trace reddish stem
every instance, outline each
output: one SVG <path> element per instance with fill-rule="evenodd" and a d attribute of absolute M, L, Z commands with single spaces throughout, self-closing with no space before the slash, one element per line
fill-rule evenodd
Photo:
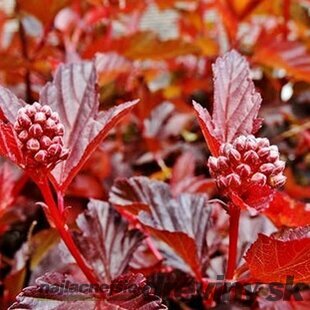
<path fill-rule="evenodd" d="M 285 38 L 287 39 L 288 33 L 289 32 L 288 25 L 290 18 L 290 12 L 291 0 L 284 0 L 283 5 L 283 14 L 284 20 L 283 33 Z"/>
<path fill-rule="evenodd" d="M 68 249 L 76 261 L 76 262 L 91 284 L 98 284 L 99 282 L 94 275 L 92 270 L 88 267 L 84 259 L 81 255 L 79 250 L 76 245 L 66 225 L 63 220 L 62 216 L 55 202 L 47 179 L 43 179 L 36 183 L 38 186 L 42 194 L 49 209 L 50 217 L 52 220 L 62 239 L 66 245 Z"/>
<path fill-rule="evenodd" d="M 230 215 L 229 237 L 229 246 L 228 261 L 226 275 L 226 279 L 229 280 L 233 279 L 234 274 L 236 266 L 237 257 L 237 253 L 238 237 L 239 227 L 240 209 L 232 203 L 229 207 Z"/>

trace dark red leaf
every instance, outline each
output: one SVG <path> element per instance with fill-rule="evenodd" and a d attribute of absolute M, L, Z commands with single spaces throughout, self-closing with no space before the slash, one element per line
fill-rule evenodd
<path fill-rule="evenodd" d="M 0 87 L 0 108 L 2 116 L 1 119 L 3 120 L 7 120 L 11 123 L 14 124 L 17 114 L 18 110 L 25 105 L 25 102 L 20 99 L 19 99 L 9 90 L 1 86 Z"/>
<path fill-rule="evenodd" d="M 0 203 L 0 216 L 5 209 L 10 206 L 14 200 L 15 199 L 13 191 L 15 184 L 16 178 L 13 173 L 11 167 L 7 164 L 9 163 L 5 163 L 1 165 L 0 170 L 0 198 L 1 196 Z"/>
<path fill-rule="evenodd" d="M 205 267 L 203 262 L 206 258 L 206 233 L 209 221 L 209 211 L 206 205 L 206 199 L 199 195 L 183 194 L 176 198 L 173 198 L 169 187 L 170 186 L 162 182 L 154 181 L 144 177 L 135 177 L 130 179 L 117 181 L 113 187 L 111 192 L 110 201 L 116 205 L 124 207 L 127 211 L 131 212 L 132 205 L 136 206 L 132 213 L 137 215 L 137 204 L 149 207 L 138 214 L 138 219 L 147 229 L 152 235 L 161 240 L 171 247 L 190 268 L 197 278 L 201 279 L 201 271 Z M 117 196 L 119 192 L 123 195 L 121 197 Z"/>
<path fill-rule="evenodd" d="M 109 295 L 104 303 L 105 308 L 101 308 L 107 310 L 112 309 L 116 310 L 120 309 L 141 310 L 164 310 L 168 308 L 164 305 L 163 305 L 160 298 L 155 295 L 151 294 L 151 288 L 147 286 L 145 277 L 141 274 L 126 274 L 121 276 L 116 279 L 111 283 Z"/>
<path fill-rule="evenodd" d="M 202 176 L 195 176 L 195 157 L 190 151 L 181 155 L 177 160 L 172 170 L 172 174 L 170 182 L 171 190 L 174 196 L 176 196 L 184 192 L 189 193 L 209 193 L 215 190 L 215 184 L 214 180 L 210 179 L 206 179 Z"/>
<path fill-rule="evenodd" d="M 230 142 L 240 135 L 245 135 L 252 134 L 257 128 L 257 116 L 261 101 L 261 95 L 255 90 L 255 86 L 250 77 L 250 69 L 247 60 L 233 49 L 222 57 L 218 58 L 216 62 L 213 66 L 214 82 L 214 98 L 213 113 L 211 117 L 208 111 L 195 102 L 194 105 L 200 125 L 211 152 L 214 155 L 218 155 L 218 144 L 226 142 Z"/>
<path fill-rule="evenodd" d="M 219 154 L 220 140 L 217 139 L 214 134 L 214 126 L 210 115 L 208 111 L 205 109 L 199 104 L 194 101 L 193 102 L 193 103 L 197 118 L 203 134 L 208 146 L 210 151 L 214 156 L 218 156 Z"/>
<path fill-rule="evenodd" d="M 253 60 L 261 64 L 277 69 L 281 68 L 285 69 L 288 75 L 289 76 L 296 80 L 304 81 L 310 83 L 309 73 L 310 75 L 310 55 L 306 46 L 301 43 L 297 41 L 288 41 L 277 38 L 275 40 L 274 36 L 270 36 L 266 40 L 262 40 L 260 44 L 257 48 Z"/>
<path fill-rule="evenodd" d="M 24 288 L 20 294 L 16 298 L 17 301 L 8 309 L 47 309 L 45 310 L 55 309 L 59 310 L 64 309 L 86 309 L 93 310 L 97 309 L 106 310 L 164 310 L 168 308 L 163 305 L 161 299 L 152 293 L 150 287 L 146 285 L 146 280 L 142 274 L 129 274 L 123 275 L 116 279 L 109 285 L 103 284 L 97 287 L 91 286 L 83 283 L 68 275 L 63 275 L 59 273 L 48 273 L 36 280 L 36 285 Z"/>
<path fill-rule="evenodd" d="M 23 166 L 23 155 L 21 151 L 20 144 L 20 142 L 14 129 L 12 124 L 8 123 L 4 123 L 1 119 L 0 121 L 0 156 L 6 157 L 16 164 Z"/>
<path fill-rule="evenodd" d="M 245 258 L 252 277 L 258 280 L 266 283 L 271 282 L 280 282 L 285 283 L 287 276 L 294 276 L 294 282 L 309 282 L 310 278 L 309 270 L 310 270 L 310 241 L 309 234 L 310 230 L 309 226 L 302 229 L 290 230 L 288 234 L 282 234 L 282 237 L 278 237 L 272 236 L 270 237 L 260 234 L 257 241 L 253 244 L 247 252 Z"/>
<path fill-rule="evenodd" d="M 94 63 L 90 62 L 83 62 L 85 63 L 62 65 L 57 71 L 53 82 L 46 85 L 42 91 L 40 99 L 41 103 L 49 105 L 53 110 L 58 112 L 61 120 L 65 127 L 64 145 L 70 149 L 69 157 L 55 168 L 52 173 L 55 179 L 56 184 L 60 190 L 65 191 L 65 190 L 86 161 L 108 133 L 124 116 L 128 114 L 137 101 L 129 102 L 120 105 L 103 112 L 98 112 L 99 106 L 98 95 L 96 89 L 96 72 Z"/>
<path fill-rule="evenodd" d="M 76 235 L 77 244 L 87 261 L 93 268 L 99 278 L 104 282 L 109 282 L 125 271 L 134 252 L 140 244 L 143 238 L 142 233 L 135 229 L 129 230 L 127 222 L 114 210 L 110 206 L 108 203 L 97 200 L 91 200 L 86 211 L 77 218 L 77 223 L 82 233 Z"/>
<path fill-rule="evenodd" d="M 166 102 L 161 104 L 152 110 L 149 118 L 144 121 L 144 136 L 148 144 L 150 150 L 153 152 L 160 150 L 160 143 L 164 140 L 166 136 L 164 128 L 167 122 L 171 117 L 174 110 L 174 105 L 168 102 Z"/>
<path fill-rule="evenodd" d="M 73 309 L 73 307 L 77 309 L 87 308 L 88 309 L 95 309 L 99 302 L 99 300 L 94 295 L 94 289 L 89 289 L 85 292 L 78 290 L 78 287 L 81 283 L 69 275 L 65 275 L 55 272 L 53 273 L 47 273 L 36 280 L 36 285 L 24 288 L 20 294 L 16 298 L 17 302 L 12 305 L 9 309 Z M 75 290 L 65 290 L 64 287 L 65 283 L 72 288 L 75 287 Z"/>
<path fill-rule="evenodd" d="M 187 178 L 192 178 L 195 174 L 195 157 L 192 152 L 189 152 L 182 154 L 177 160 L 173 168 L 172 173 L 170 184 L 176 184 Z"/>

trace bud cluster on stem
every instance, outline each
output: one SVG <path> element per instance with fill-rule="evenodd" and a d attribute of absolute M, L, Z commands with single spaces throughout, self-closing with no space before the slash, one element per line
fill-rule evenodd
<path fill-rule="evenodd" d="M 27 166 L 35 168 L 43 168 L 41 167 L 51 168 L 55 166 L 58 162 L 67 158 L 68 154 L 68 150 L 63 145 L 64 126 L 60 122 L 58 113 L 52 111 L 50 107 L 46 105 L 42 106 L 36 102 L 32 105 L 27 105 L 19 109 L 16 121 L 14 125 L 15 130 L 21 143 L 23 153 L 25 157 Z"/>
<path fill-rule="evenodd" d="M 270 144 L 268 138 L 256 138 L 252 135 L 248 136 L 239 136 L 232 144 L 228 143 L 222 144 L 219 151 L 220 153 L 218 157 L 211 156 L 208 161 L 208 165 L 210 170 L 211 175 L 215 178 L 218 188 L 225 193 L 229 191 L 233 191 L 241 195 L 246 192 L 249 186 L 258 185 L 262 186 L 267 185 L 273 188 L 277 188 L 283 186 L 287 178 L 283 174 L 285 166 L 285 162 L 279 159 L 279 152 L 277 146 Z"/>

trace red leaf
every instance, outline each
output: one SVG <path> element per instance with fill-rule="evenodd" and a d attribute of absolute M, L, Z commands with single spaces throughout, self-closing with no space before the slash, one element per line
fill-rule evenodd
<path fill-rule="evenodd" d="M 284 188 L 286 193 L 293 198 L 300 199 L 310 199 L 310 186 L 303 186 L 297 183 L 295 179 L 294 173 L 290 167 L 287 167 L 285 171 L 285 175 L 287 178 L 287 180 Z"/>
<path fill-rule="evenodd" d="M 272 200 L 275 190 L 268 186 L 253 185 L 253 186 L 248 187 L 247 191 L 240 197 L 235 193 L 230 193 L 230 197 L 233 203 L 241 208 L 246 208 L 253 215 L 257 215 L 258 212 L 261 212 L 267 208 L 268 208 L 269 204 Z"/>
<path fill-rule="evenodd" d="M 203 134 L 208 146 L 210 151 L 214 156 L 218 156 L 219 154 L 220 140 L 216 140 L 218 139 L 213 135 L 214 131 L 214 127 L 213 122 L 209 113 L 206 109 L 205 109 L 199 104 L 194 101 L 193 102 L 193 103 L 197 118 Z"/>
<path fill-rule="evenodd" d="M 134 252 L 140 244 L 143 238 L 142 232 L 135 230 L 129 230 L 127 222 L 121 218 L 119 214 L 110 207 L 108 203 L 97 200 L 91 200 L 86 211 L 78 217 L 77 224 L 81 231 L 81 235 L 76 235 L 77 244 L 88 262 L 93 268 L 99 278 L 105 282 L 109 282 L 123 272 L 127 267 Z"/>
<path fill-rule="evenodd" d="M 218 144 L 226 142 L 230 142 L 240 135 L 245 135 L 252 134 L 257 128 L 257 116 L 261 101 L 261 97 L 259 93 L 255 91 L 255 87 L 250 77 L 250 71 L 248 61 L 237 52 L 233 50 L 218 58 L 216 62 L 213 66 L 214 80 L 214 102 L 212 118 L 207 110 L 202 108 L 199 104 L 194 103 L 194 107 L 196 111 L 199 121 L 202 130 L 211 152 L 214 155 L 218 155 Z"/>
<path fill-rule="evenodd" d="M 167 135 L 165 132 L 165 125 L 169 119 L 172 115 L 174 108 L 173 104 L 168 102 L 164 102 L 153 109 L 151 113 L 149 118 L 144 121 L 144 132 L 143 134 L 151 151 L 155 152 L 160 150 L 160 145 Z"/>
<path fill-rule="evenodd" d="M 195 157 L 190 151 L 181 155 L 176 162 L 172 170 L 172 174 L 170 182 L 171 190 L 174 196 L 178 195 L 185 192 L 188 193 L 208 193 L 213 192 L 215 188 L 215 184 L 214 180 L 206 179 L 202 176 L 195 176 Z"/>
<path fill-rule="evenodd" d="M 173 168 L 172 173 L 171 180 L 170 184 L 176 184 L 187 178 L 192 178 L 195 174 L 195 157 L 192 152 L 187 152 L 183 154 L 182 154 L 177 160 Z"/>
<path fill-rule="evenodd" d="M 124 309 L 137 310 L 164 310 L 168 308 L 161 303 L 161 299 L 155 295 L 152 294 L 150 287 L 147 287 L 146 280 L 142 274 L 126 274 L 121 276 L 112 282 L 109 295 L 104 303 L 104 308 L 99 309 L 112 310 Z"/>
<path fill-rule="evenodd" d="M 249 268 L 252 277 L 258 280 L 266 283 L 271 282 L 280 282 L 285 283 L 287 276 L 294 276 L 294 282 L 309 282 L 310 278 L 309 269 L 310 271 L 310 241 L 309 234 L 310 228 L 308 227 L 301 229 L 291 230 L 289 234 L 284 235 L 280 240 L 272 236 L 270 237 L 260 234 L 257 241 L 252 245 L 246 254 L 245 259 Z"/>
<path fill-rule="evenodd" d="M 0 168 L 0 198 L 1 196 L 0 205 L 0 213 L 1 215 L 4 210 L 11 205 L 15 198 L 13 194 L 13 190 L 15 185 L 16 178 L 13 174 L 11 167 L 7 163 L 3 163 Z"/>
<path fill-rule="evenodd" d="M 24 288 L 20 294 L 16 298 L 17 301 L 9 309 L 86 309 L 93 310 L 97 309 L 106 310 L 163 310 L 167 309 L 159 297 L 151 293 L 150 289 L 147 285 L 146 280 L 142 274 L 129 274 L 123 275 L 113 281 L 110 286 L 105 284 L 98 287 L 91 286 L 81 282 L 71 276 L 53 272 L 55 273 L 47 273 L 36 280 L 36 285 Z"/>
<path fill-rule="evenodd" d="M 291 198 L 286 194 L 281 192 L 277 192 L 270 204 L 268 209 L 264 212 L 272 221 L 277 227 L 287 226 L 288 227 L 295 227 L 302 226 L 306 225 L 310 223 L 310 212 L 309 207 L 307 210 L 307 204 L 300 201 L 295 200 Z"/>
<path fill-rule="evenodd" d="M 112 52 L 105 53 L 96 53 L 96 67 L 98 74 L 98 82 L 100 86 L 105 85 L 114 81 L 122 74 L 127 74 L 131 72 L 134 68 L 132 63 L 124 57 L 116 53 Z"/>
<path fill-rule="evenodd" d="M 56 184 L 60 190 L 65 191 L 68 186 L 86 161 L 108 133 L 124 116 L 128 114 L 137 101 L 129 102 L 120 105 L 103 112 L 98 112 L 99 104 L 96 88 L 96 72 L 94 64 L 90 62 L 65 65 L 60 67 L 57 71 L 53 82 L 46 85 L 42 91 L 40 99 L 41 103 L 49 105 L 52 109 L 60 114 L 60 118 L 65 127 L 64 145 L 70 149 L 69 157 L 55 168 L 52 173 Z"/>
<path fill-rule="evenodd" d="M 115 183 L 110 192 L 110 202 L 120 209 L 124 209 L 134 215 L 138 215 L 140 211 L 149 211 L 149 205 L 152 204 L 152 197 L 149 193 L 148 183 L 141 183 L 139 178 L 133 178 L 129 179 L 118 179 Z"/>
<path fill-rule="evenodd" d="M 288 75 L 292 77 L 296 80 L 310 82 L 310 55 L 308 51 L 306 46 L 301 43 L 297 41 L 284 41 L 280 39 L 276 39 L 272 36 L 267 38 L 267 40 L 262 40 L 260 45 L 257 49 L 254 56 L 253 60 L 269 67 L 276 68 L 282 68 L 286 70 Z"/>
<path fill-rule="evenodd" d="M 23 166 L 23 154 L 21 153 L 20 144 L 15 131 L 12 124 L 8 123 L 4 123 L 1 119 L 0 122 L 0 155 L 9 159 L 16 164 Z"/>
<path fill-rule="evenodd" d="M 125 181 L 117 181 L 112 189 L 110 199 L 111 202 L 124 207 L 130 212 L 132 204 L 137 203 L 148 206 L 148 210 L 138 213 L 138 220 L 147 228 L 150 233 L 170 246 L 183 260 L 187 264 L 198 279 L 201 279 L 201 269 L 205 268 L 204 263 L 206 247 L 206 242 L 205 238 L 209 220 L 209 211 L 206 207 L 206 199 L 202 196 L 197 195 L 183 194 L 176 198 L 173 198 L 168 185 L 162 182 L 153 181 L 145 177 L 135 177 Z M 127 197 L 125 196 L 118 197 L 118 193 L 128 193 Z M 121 188 L 125 185 L 125 191 Z M 136 214 L 136 209 L 133 213 Z"/>
<path fill-rule="evenodd" d="M 10 123 L 14 124 L 17 114 L 18 110 L 25 105 L 25 102 L 20 99 L 19 99 L 9 90 L 1 86 L 0 87 L 0 105 L 1 115 L 0 119 L 4 120 L 8 120 Z"/>

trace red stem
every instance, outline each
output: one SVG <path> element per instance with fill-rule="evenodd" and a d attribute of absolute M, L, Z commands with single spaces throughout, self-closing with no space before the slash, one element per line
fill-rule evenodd
<path fill-rule="evenodd" d="M 94 275 L 92 270 L 88 267 L 85 261 L 75 243 L 66 225 L 63 220 L 62 216 L 55 202 L 47 179 L 36 182 L 36 183 L 40 190 L 42 194 L 49 209 L 50 215 L 51 218 L 62 239 L 66 245 L 68 249 L 76 261 L 76 262 L 88 280 L 92 284 L 98 284 L 99 282 Z"/>
<path fill-rule="evenodd" d="M 291 0 L 284 0 L 283 5 L 283 12 L 284 22 L 283 33 L 285 38 L 287 39 L 288 33 L 289 32 L 288 25 L 290 18 L 290 12 Z"/>
<path fill-rule="evenodd" d="M 238 237 L 239 227 L 240 209 L 232 203 L 229 207 L 230 212 L 230 216 L 229 237 L 229 246 L 228 261 L 226 275 L 226 280 L 230 280 L 233 279 L 234 274 L 236 266 L 237 257 L 237 253 Z"/>

